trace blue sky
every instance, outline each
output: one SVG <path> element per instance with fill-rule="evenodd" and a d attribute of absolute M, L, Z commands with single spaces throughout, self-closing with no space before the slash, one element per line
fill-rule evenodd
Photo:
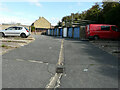
<path fill-rule="evenodd" d="M 16 23 L 20 23 L 28 25 L 31 25 L 31 23 L 38 19 L 41 15 L 41 17 L 45 17 L 49 22 L 51 22 L 52 25 L 56 25 L 58 21 L 59 21 L 63 18 L 62 17 L 72 14 L 70 13 L 77 13 L 77 12 L 81 13 L 81 12 L 86 10 L 92 7 L 95 3 L 96 2 L 0 2 L 0 24 L 3 23 L 11 23 L 15 22 Z"/>

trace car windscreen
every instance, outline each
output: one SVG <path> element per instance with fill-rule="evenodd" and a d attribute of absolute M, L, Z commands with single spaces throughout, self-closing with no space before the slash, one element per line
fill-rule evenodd
<path fill-rule="evenodd" d="M 111 27 L 113 31 L 120 32 L 120 29 L 114 26 Z"/>

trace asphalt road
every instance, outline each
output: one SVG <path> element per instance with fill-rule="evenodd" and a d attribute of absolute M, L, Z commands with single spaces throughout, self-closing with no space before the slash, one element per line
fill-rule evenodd
<path fill-rule="evenodd" d="M 61 39 L 47 36 L 41 36 L 38 35 L 34 36 L 36 40 L 28 45 L 24 46 L 25 47 L 18 48 L 3 55 L 2 58 L 2 84 L 3 88 L 44 88 L 48 84 L 50 79 L 55 73 L 56 64 L 57 64 L 59 56 L 61 44 Z M 60 87 L 58 88 L 117 88 L 118 86 L 118 60 L 117 58 L 98 48 L 94 46 L 87 41 L 72 40 L 66 39 L 64 41 L 64 53 L 63 51 L 64 57 L 64 67 L 65 69 L 62 77 L 60 81 Z"/>
<path fill-rule="evenodd" d="M 36 40 L 33 42 L 23 47 L 18 48 L 7 53 L 2 56 L 2 87 L 5 88 L 45 88 L 45 87 L 49 82 L 50 78 L 52 77 L 55 72 L 56 64 L 58 60 L 60 49 L 61 44 L 61 40 L 59 39 L 49 37 L 45 36 L 35 35 L 37 36 L 34 36 Z"/>
<path fill-rule="evenodd" d="M 87 41 L 83 41 L 71 40 L 68 39 L 64 41 L 64 52 L 65 66 L 64 64 L 65 71 L 63 76 L 61 80 L 60 88 L 118 88 L 118 58 L 115 57 L 100 49 L 94 46 Z"/>

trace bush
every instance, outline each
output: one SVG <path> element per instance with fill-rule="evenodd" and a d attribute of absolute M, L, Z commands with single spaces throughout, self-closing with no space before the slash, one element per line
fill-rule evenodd
<path fill-rule="evenodd" d="M 31 26 L 31 32 L 34 32 L 35 31 L 35 27 L 33 26 Z"/>

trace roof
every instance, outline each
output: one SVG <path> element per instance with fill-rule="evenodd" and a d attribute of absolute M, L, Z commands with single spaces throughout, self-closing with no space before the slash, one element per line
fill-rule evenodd
<path fill-rule="evenodd" d="M 114 26 L 116 25 L 104 24 L 88 24 L 90 25 L 99 26 L 103 25 L 101 26 L 107 26 L 105 25 L 110 26 Z"/>
<path fill-rule="evenodd" d="M 41 18 L 42 18 L 48 22 L 49 24 L 50 22 L 48 20 L 43 17 L 39 17 L 39 19 L 35 20 L 36 21 L 34 22 L 30 25 L 34 25 L 34 23 L 39 20 Z"/>
<path fill-rule="evenodd" d="M 48 20 L 43 17 L 40 18 L 44 18 L 49 24 L 50 22 Z"/>

